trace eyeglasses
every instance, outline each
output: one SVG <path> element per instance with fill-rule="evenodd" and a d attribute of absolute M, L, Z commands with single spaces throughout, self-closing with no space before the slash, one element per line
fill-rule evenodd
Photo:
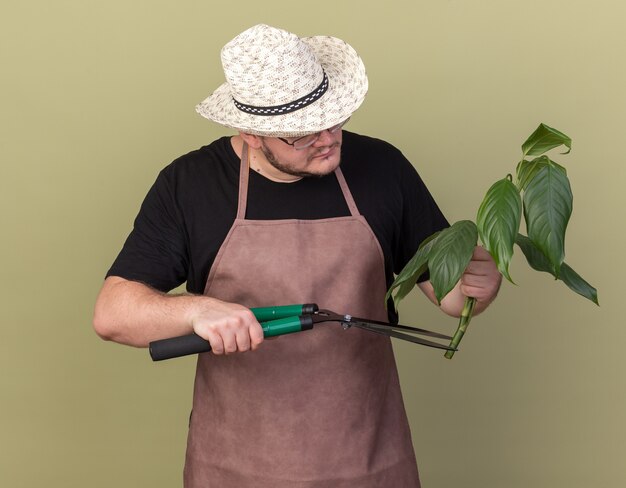
<path fill-rule="evenodd" d="M 344 121 L 334 126 L 319 132 L 314 133 L 290 140 L 282 137 L 278 137 L 276 138 L 287 144 L 294 147 L 294 149 L 299 150 L 305 149 L 313 145 L 320 138 L 322 133 L 326 131 L 333 134 L 339 131 L 350 119 L 349 118 Z"/>

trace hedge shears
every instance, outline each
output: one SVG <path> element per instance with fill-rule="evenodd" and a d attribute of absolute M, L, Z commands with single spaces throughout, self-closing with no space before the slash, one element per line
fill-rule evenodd
<path fill-rule="evenodd" d="M 329 310 L 319 309 L 318 304 L 309 303 L 268 307 L 250 308 L 262 327 L 265 337 L 273 337 L 312 329 L 314 324 L 326 322 L 339 322 L 345 330 L 352 327 L 434 348 L 456 351 L 454 348 L 435 342 L 417 337 L 411 334 L 426 336 L 448 340 L 453 338 L 450 336 L 418 328 L 344 315 Z M 195 334 L 170 338 L 154 341 L 149 344 L 149 350 L 153 361 L 157 361 L 211 351 L 209 342 Z"/>

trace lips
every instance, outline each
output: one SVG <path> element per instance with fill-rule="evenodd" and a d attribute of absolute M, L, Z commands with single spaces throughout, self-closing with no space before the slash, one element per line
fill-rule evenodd
<path fill-rule="evenodd" d="M 334 155 L 339 146 L 339 143 L 337 143 L 332 145 L 327 149 L 325 149 L 321 152 L 311 157 L 313 158 L 310 159 L 324 159 L 330 157 Z"/>

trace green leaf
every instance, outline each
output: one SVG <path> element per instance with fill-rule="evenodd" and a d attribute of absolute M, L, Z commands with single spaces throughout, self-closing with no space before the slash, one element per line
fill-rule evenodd
<path fill-rule="evenodd" d="M 496 182 L 487 192 L 478 210 L 477 221 L 478 234 L 483 245 L 490 253 L 494 259 L 501 274 L 506 277 L 509 281 L 513 282 L 508 271 L 510 261 L 513 255 L 513 246 L 520 226 L 522 210 L 522 200 L 518 189 L 508 177 Z"/>
<path fill-rule="evenodd" d="M 546 156 L 542 156 L 539 158 L 537 158 L 532 161 L 524 160 L 520 161 L 517 166 L 516 170 L 517 180 L 517 186 L 521 192 L 523 191 L 529 182 L 541 166 L 541 159 Z"/>
<path fill-rule="evenodd" d="M 436 297 L 439 303 L 456 285 L 471 259 L 478 237 L 476 225 L 472 222 L 467 220 L 463 220 L 455 223 L 450 227 L 441 232 L 429 255 L 428 266 L 430 273 L 430 280 L 433 286 Z"/>
<path fill-rule="evenodd" d="M 561 145 L 565 145 L 568 149 L 564 154 L 570 153 L 571 147 L 571 138 L 561 132 L 542 123 L 522 145 L 523 159 L 527 156 L 539 156 L 552 149 Z"/>
<path fill-rule="evenodd" d="M 542 253 L 532 242 L 528 237 L 521 234 L 518 234 L 515 241 L 522 251 L 526 258 L 529 265 L 537 271 L 550 273 L 556 279 L 557 277 L 554 273 L 549 261 Z"/>
<path fill-rule="evenodd" d="M 560 278 L 570 289 L 593 302 L 597 305 L 599 305 L 597 290 L 587 282 L 570 267 L 566 263 L 562 263 Z"/>
<path fill-rule="evenodd" d="M 567 174 L 566 169 L 562 166 L 552 161 L 546 156 L 541 156 L 532 160 L 533 161 L 523 160 L 519 163 L 518 163 L 516 171 L 517 175 L 517 185 L 520 191 L 523 191 L 535 175 L 539 169 L 546 165 L 551 163 L 565 174 Z"/>
<path fill-rule="evenodd" d="M 402 299 L 412 290 L 420 276 L 427 271 L 428 256 L 440 232 L 436 232 L 420 243 L 418 250 L 397 276 L 387 292 L 385 299 L 385 304 L 392 295 L 393 291 L 397 289 L 397 291 L 393 297 L 394 304 L 396 308 Z"/>
<path fill-rule="evenodd" d="M 576 273 L 568 264 L 564 263 L 561 266 L 561 272 L 559 278 L 562 281 L 571 289 L 575 292 L 599 305 L 597 293 L 597 290 Z M 537 271 L 549 273 L 556 277 L 553 272 L 549 261 L 533 243 L 528 237 L 518 234 L 516 242 L 522 251 L 531 267 Z"/>
<path fill-rule="evenodd" d="M 523 198 L 525 219 L 529 238 L 550 262 L 552 266 L 553 274 L 558 277 L 565 253 L 564 246 L 566 228 L 572 211 L 573 199 L 569 182 L 566 174 L 552 161 L 548 160 L 548 164 L 541 165 L 527 185 Z"/>

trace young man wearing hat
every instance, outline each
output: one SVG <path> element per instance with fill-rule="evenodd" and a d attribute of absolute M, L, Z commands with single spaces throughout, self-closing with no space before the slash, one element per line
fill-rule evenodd
<path fill-rule="evenodd" d="M 320 327 L 311 332 L 287 335 L 264 343 L 262 329 L 248 308 L 293 303 L 317 303 L 323 307 L 377 320 L 397 319 L 385 309 L 384 296 L 394 274 L 408 261 L 424 238 L 448 225 L 418 175 L 398 150 L 383 141 L 343 131 L 343 126 L 362 103 L 368 87 L 364 66 L 355 51 L 342 40 L 324 36 L 304 38 L 266 25 L 256 25 L 237 36 L 221 50 L 226 82 L 196 108 L 201 115 L 238 132 L 179 158 L 161 172 L 143 204 L 133 230 L 107 276 L 96 305 L 94 327 L 103 338 L 141 347 L 154 340 L 194 332 L 209 341 L 213 352 L 198 357 L 184 477 L 186 487 L 360 487 L 419 487 L 418 473 L 389 338 L 355 329 L 347 332 L 340 327 Z M 489 255 L 479 248 L 458 286 L 444 300 L 440 308 L 451 315 L 459 315 L 465 294 L 478 298 L 477 313 L 486 307 L 497 293 L 501 278 Z M 189 295 L 172 296 L 165 293 L 186 281 Z M 434 301 L 431 285 L 425 280 L 418 286 Z"/>

